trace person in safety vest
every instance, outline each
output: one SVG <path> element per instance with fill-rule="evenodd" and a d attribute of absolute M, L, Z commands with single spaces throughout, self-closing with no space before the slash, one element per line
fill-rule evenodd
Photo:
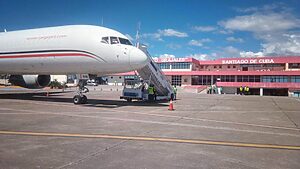
<path fill-rule="evenodd" d="M 245 94 L 247 94 L 248 96 L 249 92 L 249 87 L 247 85 L 245 88 Z"/>
<path fill-rule="evenodd" d="M 148 88 L 148 100 L 153 101 L 155 99 L 154 94 L 155 96 L 155 91 L 154 86 L 155 85 L 151 84 L 150 85 Z"/>
<path fill-rule="evenodd" d="M 239 89 L 240 95 L 243 95 L 243 87 L 241 85 Z"/>

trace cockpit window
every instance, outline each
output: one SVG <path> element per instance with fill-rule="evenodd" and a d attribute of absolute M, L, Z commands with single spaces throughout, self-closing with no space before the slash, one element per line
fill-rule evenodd
<path fill-rule="evenodd" d="M 117 37 L 110 37 L 111 44 L 119 44 L 119 41 Z"/>
<path fill-rule="evenodd" d="M 100 42 L 107 43 L 108 45 L 109 41 L 109 37 L 102 37 L 102 41 Z"/>
<path fill-rule="evenodd" d="M 132 45 L 132 44 L 128 39 L 120 38 L 119 39 L 121 44 L 128 45 Z"/>

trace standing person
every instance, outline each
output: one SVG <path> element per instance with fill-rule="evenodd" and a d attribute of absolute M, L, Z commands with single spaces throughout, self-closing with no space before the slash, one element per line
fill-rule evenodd
<path fill-rule="evenodd" d="M 153 84 L 149 84 L 151 85 L 148 87 L 148 100 L 153 101 L 154 99 L 154 89 Z"/>
<path fill-rule="evenodd" d="M 249 94 L 249 87 L 247 85 L 246 88 L 245 92 L 248 96 Z"/>
<path fill-rule="evenodd" d="M 243 95 L 243 88 L 244 87 L 240 86 L 239 91 L 240 91 L 240 95 Z"/>
<path fill-rule="evenodd" d="M 247 95 L 247 86 L 245 86 L 244 89 L 244 95 Z"/>
<path fill-rule="evenodd" d="M 220 94 L 223 94 L 223 89 L 224 88 L 220 87 Z"/>
<path fill-rule="evenodd" d="M 176 100 L 177 96 L 177 89 L 175 84 L 173 87 L 174 99 L 172 100 Z"/>
<path fill-rule="evenodd" d="M 211 94 L 211 85 L 208 87 L 207 94 Z"/>

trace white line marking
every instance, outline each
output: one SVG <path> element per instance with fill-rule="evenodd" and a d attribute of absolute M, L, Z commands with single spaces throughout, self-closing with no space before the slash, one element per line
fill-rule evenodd
<path fill-rule="evenodd" d="M 49 115 L 56 115 L 65 116 L 76 117 L 91 118 L 96 119 L 94 118 L 101 119 L 111 120 L 122 121 L 133 122 L 140 123 L 155 124 L 171 126 L 191 127 L 194 128 L 203 128 L 207 129 L 222 130 L 233 131 L 242 132 L 255 133 L 262 134 L 277 135 L 284 136 L 299 137 L 300 139 L 300 135 L 295 134 L 283 133 L 278 133 L 261 131 L 251 130 L 246 130 L 233 128 L 225 127 L 216 127 L 201 125 L 186 124 L 182 123 L 169 122 L 165 122 L 146 120 L 141 120 L 125 118 L 104 117 L 94 116 L 80 115 L 76 115 L 73 113 L 60 113 L 44 112 L 29 110 L 14 110 L 16 111 L 36 113 L 38 116 L 38 114 Z"/>

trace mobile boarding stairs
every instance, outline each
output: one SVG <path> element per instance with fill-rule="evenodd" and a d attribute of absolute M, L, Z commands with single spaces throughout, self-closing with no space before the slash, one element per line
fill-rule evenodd
<path fill-rule="evenodd" d="M 139 49 L 140 49 L 147 55 L 148 59 L 146 66 L 138 70 L 137 71 L 137 72 L 139 76 L 142 80 L 139 81 L 139 84 L 133 85 L 131 81 L 131 87 L 126 86 L 125 84 L 122 94 L 121 99 L 124 99 L 128 101 L 135 100 L 148 100 L 148 97 L 147 88 L 150 84 L 154 85 L 155 91 L 156 89 L 157 100 L 168 100 L 173 99 L 174 95 L 172 86 L 171 85 L 168 81 L 166 77 L 161 70 L 158 65 L 154 62 L 152 58 L 148 52 L 146 47 L 138 45 Z"/>

